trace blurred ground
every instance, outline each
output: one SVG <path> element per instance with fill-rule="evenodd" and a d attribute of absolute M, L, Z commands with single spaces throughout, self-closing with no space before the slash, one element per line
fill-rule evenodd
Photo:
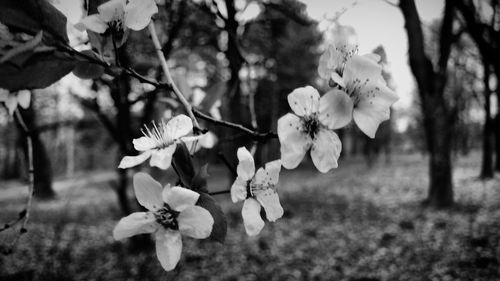
<path fill-rule="evenodd" d="M 500 178 L 484 182 L 478 181 L 479 154 L 456 161 L 454 175 L 457 206 L 450 211 L 436 211 L 421 208 L 419 204 L 425 197 L 427 185 L 426 159 L 421 156 L 395 156 L 391 165 L 380 164 L 368 169 L 362 159 L 350 159 L 341 162 L 340 168 L 324 176 L 305 164 L 300 169 L 282 172 L 279 188 L 285 212 L 284 218 L 273 224 L 268 223 L 257 238 L 247 238 L 241 220 L 241 204 L 233 205 L 226 194 L 218 196 L 228 217 L 229 223 L 228 237 L 224 245 L 209 241 L 196 241 L 185 237 L 182 259 L 174 272 L 165 273 L 156 259 L 154 247 L 133 248 L 130 241 L 115 242 L 111 235 L 113 227 L 120 217 L 114 194 L 107 181 L 113 177 L 112 173 L 85 175 L 76 180 L 59 181 L 56 185 L 58 199 L 45 202 L 35 202 L 28 232 L 13 255 L 0 257 L 0 279 L 23 280 L 357 280 L 500 280 Z M 6 222 L 14 218 L 22 207 L 24 187 L 9 182 L 9 188 L 0 190 L 0 222 Z M 228 183 L 223 167 L 211 168 L 210 190 L 226 189 Z M 2 232 L 0 239 L 11 239 Z"/>

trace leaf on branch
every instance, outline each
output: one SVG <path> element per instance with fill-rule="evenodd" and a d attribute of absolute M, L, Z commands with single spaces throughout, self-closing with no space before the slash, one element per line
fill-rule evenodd
<path fill-rule="evenodd" d="M 29 89 L 44 88 L 49 86 L 70 72 L 74 67 L 77 62 L 71 58 L 62 53 L 56 52 L 51 52 L 49 53 L 35 53 L 26 61 L 22 67 L 19 67 L 15 64 L 11 62 L 0 64 L 0 88 L 4 88 L 13 91 L 24 89 Z"/>
<path fill-rule="evenodd" d="M 104 74 L 105 68 L 101 65 L 92 62 L 84 61 L 80 61 L 82 62 L 78 62 L 73 70 L 73 74 L 82 79 L 94 79 L 98 78 Z M 89 50 L 86 50 L 81 52 L 96 59 L 98 59 L 98 57 L 93 52 Z"/>
<path fill-rule="evenodd" d="M 227 232 L 227 222 L 225 216 L 220 207 L 216 202 L 211 196 L 207 194 L 202 192 L 198 200 L 197 205 L 204 208 L 209 211 L 213 218 L 214 222 L 213 228 L 211 234 L 209 238 L 215 241 L 222 243 L 224 242 Z"/>
<path fill-rule="evenodd" d="M 184 185 L 189 185 L 191 184 L 196 173 L 195 172 L 194 164 L 188 149 L 185 144 L 182 142 L 177 145 L 176 150 L 173 155 L 172 163 L 180 177 L 181 180 Z M 191 185 L 185 187 L 192 189 Z"/>
<path fill-rule="evenodd" d="M 0 3 L 0 22 L 17 31 L 23 32 L 32 35 L 37 34 L 40 30 L 44 30 L 44 42 L 47 36 L 51 35 L 52 38 L 63 40 L 65 44 L 69 41 L 68 39 L 66 27 L 67 19 L 58 9 L 53 6 L 46 0 L 25 0 L 21 1 L 17 0 L 2 0 Z"/>
<path fill-rule="evenodd" d="M 192 190 L 199 192 L 209 193 L 208 192 L 207 185 L 207 179 L 209 175 L 208 172 L 208 164 L 204 164 L 195 175 L 192 180 L 190 185 Z"/>

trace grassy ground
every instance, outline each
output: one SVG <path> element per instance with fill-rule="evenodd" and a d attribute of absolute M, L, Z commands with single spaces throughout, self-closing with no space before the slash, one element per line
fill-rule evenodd
<path fill-rule="evenodd" d="M 160 267 L 151 244 L 138 248 L 129 241 L 115 242 L 111 236 L 112 229 L 121 216 L 117 207 L 114 194 L 110 187 L 98 177 L 58 185 L 58 199 L 34 204 L 28 233 L 22 239 L 15 253 L 9 256 L 0 256 L 0 279 L 9 277 L 13 280 L 366 280 L 500 280 L 500 178 L 484 182 L 476 180 L 480 159 L 477 155 L 456 161 L 454 175 L 457 206 L 447 211 L 437 211 L 420 208 L 419 202 L 425 198 L 427 183 L 426 159 L 419 156 L 394 157 L 392 164 L 375 166 L 369 170 L 362 159 L 343 160 L 340 168 L 324 176 L 304 165 L 298 170 L 283 172 L 279 187 L 285 212 L 284 218 L 273 224 L 268 224 L 257 238 L 246 237 L 241 220 L 241 204 L 231 205 L 227 195 L 216 196 L 228 216 L 229 224 L 228 236 L 224 245 L 209 241 L 184 240 L 183 256 L 175 271 L 166 273 Z M 5 222 L 16 216 L 23 203 L 19 187 L 0 190 L 0 222 Z M 228 183 L 221 168 L 214 168 L 210 185 L 211 190 L 225 189 Z M 0 239 L 11 239 L 6 232 L 1 234 Z"/>

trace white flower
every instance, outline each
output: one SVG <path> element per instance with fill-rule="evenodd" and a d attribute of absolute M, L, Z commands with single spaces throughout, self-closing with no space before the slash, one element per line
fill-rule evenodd
<path fill-rule="evenodd" d="M 153 14 L 158 12 L 157 6 L 154 0 L 111 0 L 97 7 L 98 13 L 90 15 L 82 19 L 76 26 L 78 29 L 87 29 L 97 33 L 105 33 L 109 28 L 114 32 L 123 32 L 128 28 L 138 31 L 144 29 L 149 23 Z"/>
<path fill-rule="evenodd" d="M 323 107 L 328 107 L 337 109 L 341 107 L 347 107 L 343 112 L 342 119 L 348 118 L 350 120 L 353 118 L 358 127 L 369 137 L 374 138 L 377 130 L 380 123 L 390 118 L 390 106 L 397 101 L 398 97 L 392 90 L 388 88 L 382 74 L 382 68 L 378 63 L 380 57 L 375 54 L 369 54 L 362 56 L 355 54 L 355 49 L 345 50 L 331 47 L 320 57 L 320 66 L 318 70 L 321 77 L 331 80 L 338 89 L 333 90 L 329 98 L 332 105 L 323 104 L 320 110 L 327 110 Z M 351 101 L 346 100 L 347 96 Z"/>
<path fill-rule="evenodd" d="M 124 169 L 136 166 L 150 158 L 150 165 L 164 170 L 170 167 L 173 154 L 175 152 L 177 144 L 181 141 L 189 142 L 197 139 L 201 136 L 185 136 L 192 131 L 193 127 L 192 120 L 185 115 L 181 114 L 174 117 L 165 124 L 163 121 L 160 125 L 153 124 L 153 129 L 146 128 L 146 132 L 143 131 L 144 136 L 133 140 L 134 148 L 142 153 L 136 156 L 125 156 L 121 161 L 118 167 Z"/>
<path fill-rule="evenodd" d="M 331 91 L 320 98 L 318 91 L 310 86 L 306 87 L 298 88 L 288 95 L 288 101 L 291 108 L 295 114 L 289 113 L 285 115 L 278 120 L 278 135 L 281 147 L 281 159 L 283 167 L 290 169 L 297 167 L 300 163 L 308 150 L 311 149 L 311 157 L 314 164 L 320 172 L 325 173 L 338 166 L 337 160 L 340 155 L 342 145 L 340 139 L 333 130 L 344 126 L 348 123 L 350 119 L 344 117 L 342 113 L 345 109 L 337 103 L 334 104 L 329 102 L 332 96 Z M 320 112 L 320 104 L 323 109 Z"/>
<path fill-rule="evenodd" d="M 25 109 L 29 107 L 31 100 L 31 92 L 27 90 L 23 90 L 16 92 L 8 92 L 10 91 L 4 89 L 0 89 L 0 103 L 4 103 L 7 108 L 10 115 L 12 116 L 18 105 Z"/>
<path fill-rule="evenodd" d="M 247 235 L 253 236 L 259 234 L 265 224 L 260 215 L 261 205 L 264 209 L 268 220 L 273 222 L 282 217 L 284 212 L 280 204 L 278 195 L 276 189 L 276 185 L 278 182 L 281 165 L 280 159 L 265 164 L 265 168 L 260 168 L 255 174 L 255 167 L 253 158 L 249 151 L 244 147 L 240 147 L 237 152 L 239 163 L 237 167 L 237 177 L 231 188 L 231 198 L 234 203 L 244 200 L 244 204 L 242 210 L 242 215 Z"/>
<path fill-rule="evenodd" d="M 211 149 L 212 148 L 216 145 L 218 140 L 217 136 L 213 133 L 209 131 L 204 134 L 196 141 L 190 142 L 191 143 L 186 143 L 188 150 L 194 153 L 198 152 L 201 148 L 207 149 Z"/>
<path fill-rule="evenodd" d="M 198 239 L 203 239 L 209 237 L 213 228 L 214 220 L 210 213 L 205 209 L 195 205 L 200 195 L 192 190 L 176 186 L 172 187 L 168 184 L 163 190 L 161 184 L 156 181 L 146 173 L 137 173 L 134 177 L 134 189 L 136 197 L 139 203 L 149 211 L 147 212 L 137 212 L 121 219 L 114 229 L 113 234 L 114 239 L 119 240 L 140 234 L 149 233 L 153 233 L 156 241 L 156 250 L 157 256 L 163 268 L 168 271 L 173 269 L 179 261 L 182 249 L 182 245 L 181 234 Z"/>

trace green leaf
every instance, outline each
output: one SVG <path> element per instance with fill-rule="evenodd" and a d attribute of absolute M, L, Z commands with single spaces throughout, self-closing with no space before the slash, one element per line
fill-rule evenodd
<path fill-rule="evenodd" d="M 20 67 L 10 61 L 0 64 L 0 88 L 4 88 L 13 91 L 25 89 L 33 89 L 44 88 L 49 86 L 60 79 L 71 71 L 75 66 L 77 62 L 73 58 L 69 57 L 64 54 L 56 52 L 51 52 L 47 53 L 34 53 L 29 59 L 25 61 L 22 67 Z"/>
<path fill-rule="evenodd" d="M 209 238 L 215 241 L 222 243 L 224 242 L 227 232 L 227 223 L 226 218 L 220 207 L 217 203 L 211 196 L 206 193 L 201 192 L 198 200 L 197 205 L 204 208 L 209 211 L 212 216 L 214 220 L 214 224 L 213 227 L 212 232 Z"/>
<path fill-rule="evenodd" d="M 82 79 L 95 79 L 100 77 L 104 73 L 105 69 L 103 66 L 92 62 L 86 61 L 80 61 L 82 62 L 78 62 L 73 70 L 73 74 Z M 88 50 L 84 51 L 81 52 L 84 53 L 89 56 L 93 57 L 98 60 L 98 58 L 92 51 Z"/>
<path fill-rule="evenodd" d="M 190 185 L 196 173 L 195 172 L 194 164 L 188 149 L 185 144 L 182 142 L 177 145 L 176 151 L 174 152 L 172 162 L 176 169 L 179 174 L 181 180 L 184 185 L 188 185 L 185 187 L 192 189 Z"/>
<path fill-rule="evenodd" d="M 190 185 L 192 190 L 199 192 L 203 192 L 208 193 L 207 184 L 208 186 L 207 179 L 209 175 L 208 172 L 208 164 L 204 164 L 198 171 L 193 178 Z"/>
<path fill-rule="evenodd" d="M 37 34 L 40 30 L 44 30 L 44 41 L 46 41 L 46 36 L 50 36 L 58 40 L 63 40 L 66 44 L 69 40 L 68 39 L 66 28 L 67 19 L 58 9 L 53 6 L 46 0 L 0 0 L 0 21 L 11 29 L 16 32 L 23 32 L 32 35 Z"/>

